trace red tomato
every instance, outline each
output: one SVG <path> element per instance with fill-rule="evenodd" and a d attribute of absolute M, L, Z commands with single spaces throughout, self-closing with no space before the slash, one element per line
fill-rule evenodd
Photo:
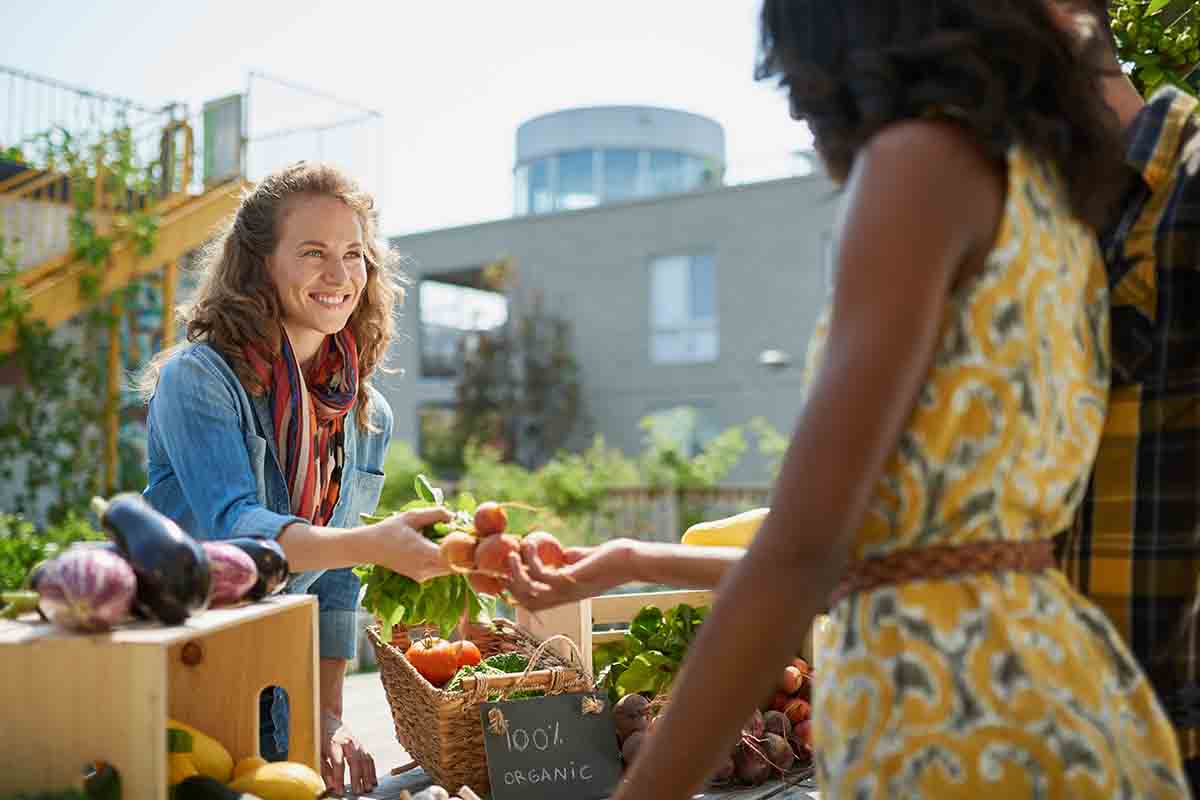
<path fill-rule="evenodd" d="M 463 640 L 454 644 L 458 659 L 458 667 L 478 665 L 482 660 L 481 652 L 473 642 L 467 640 Z"/>
<path fill-rule="evenodd" d="M 448 682 L 458 670 L 458 655 L 455 647 L 445 640 L 434 637 L 427 637 L 413 644 L 406 652 L 406 657 L 416 670 L 433 685 L 440 686 Z"/>

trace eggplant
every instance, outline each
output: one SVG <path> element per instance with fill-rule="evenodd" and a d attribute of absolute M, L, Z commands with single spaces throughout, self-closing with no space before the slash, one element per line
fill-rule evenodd
<path fill-rule="evenodd" d="M 209 560 L 202 546 L 170 519 L 153 508 L 139 493 L 120 493 L 107 502 L 99 498 L 93 499 L 93 506 L 107 534 L 133 568 L 137 578 L 135 606 L 166 625 L 182 624 L 192 612 L 205 608 L 208 602 L 211 581 Z"/>
<path fill-rule="evenodd" d="M 224 541 L 206 541 L 201 544 L 209 558 L 211 583 L 210 590 L 210 607 L 228 605 L 242 601 L 257 582 L 258 575 L 255 563 L 245 551 Z"/>
<path fill-rule="evenodd" d="M 136 589 L 135 574 L 129 563 L 122 556 L 97 548 L 72 548 L 45 565 L 37 581 L 38 609 L 54 623 L 69 629 L 85 631 L 104 631 L 128 617 Z"/>
<path fill-rule="evenodd" d="M 249 591 L 244 594 L 245 599 L 255 601 L 282 591 L 289 576 L 289 564 L 282 548 L 275 540 L 245 537 L 221 540 L 225 544 L 233 545 L 249 555 L 257 568 L 258 578 Z"/>

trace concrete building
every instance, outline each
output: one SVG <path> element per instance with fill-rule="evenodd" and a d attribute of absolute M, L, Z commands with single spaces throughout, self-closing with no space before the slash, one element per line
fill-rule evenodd
<path fill-rule="evenodd" d="M 799 411 L 804 350 L 828 288 L 827 263 L 834 208 L 834 186 L 819 174 L 733 186 L 721 185 L 725 138 L 716 122 L 681 112 L 623 107 L 569 111 L 529 121 L 518 132 L 514 218 L 393 238 L 392 245 L 407 257 L 412 286 L 390 362 L 405 371 L 380 380 L 395 413 L 395 434 L 419 444 L 421 421 L 453 409 L 455 390 L 455 354 L 461 331 L 504 323 L 508 298 L 483 291 L 482 267 L 505 258 L 518 269 L 520 296 L 537 291 L 551 309 L 573 322 L 573 350 L 580 367 L 589 429 L 632 455 L 641 449 L 640 418 L 682 407 L 693 408 L 697 425 L 685 433 L 691 445 L 760 414 L 786 433 Z M 731 480 L 757 483 L 767 476 L 752 447 Z"/>

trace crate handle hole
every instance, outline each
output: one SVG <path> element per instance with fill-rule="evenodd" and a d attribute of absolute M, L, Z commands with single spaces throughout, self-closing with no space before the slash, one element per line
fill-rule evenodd
<path fill-rule="evenodd" d="M 260 750 L 259 755 L 268 761 L 287 760 L 291 739 L 291 713 L 289 692 L 281 686 L 269 685 L 261 690 L 258 697 L 259 707 L 259 718 Z"/>

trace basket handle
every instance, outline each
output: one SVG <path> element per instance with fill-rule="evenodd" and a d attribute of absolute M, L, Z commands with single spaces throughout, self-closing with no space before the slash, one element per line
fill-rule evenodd
<path fill-rule="evenodd" d="M 542 688 L 550 694 L 560 694 L 565 690 L 568 678 L 572 675 L 582 675 L 590 686 L 592 682 L 591 677 L 582 667 L 583 659 L 577 646 L 568 636 L 557 634 L 542 641 L 531 656 L 524 672 L 519 677 L 506 676 L 471 676 L 463 678 L 463 690 L 468 692 L 468 682 L 473 682 L 473 690 L 469 707 L 483 701 L 491 690 L 498 689 L 503 699 L 507 699 L 510 693 L 520 688 Z M 566 641 L 579 665 L 578 669 L 568 670 L 558 667 L 535 671 L 533 669 L 549 645 L 558 640 Z"/>

